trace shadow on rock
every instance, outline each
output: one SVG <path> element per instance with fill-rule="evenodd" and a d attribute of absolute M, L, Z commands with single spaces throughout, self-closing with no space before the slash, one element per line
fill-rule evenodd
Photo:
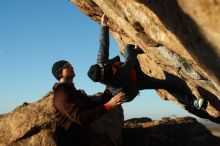
<path fill-rule="evenodd" d="M 213 135 L 212 134 L 206 127 L 196 121 L 196 119 L 189 117 L 185 117 L 187 118 L 178 118 L 174 119 L 168 118 L 162 118 L 164 119 L 158 121 L 154 121 L 142 122 L 142 120 L 141 119 L 139 123 L 137 119 L 136 118 L 135 123 L 132 121 L 125 121 L 124 125 L 123 134 L 123 145 L 126 146 L 136 146 L 134 145 L 143 146 L 159 146 L 164 145 L 171 146 L 185 146 L 198 145 L 202 146 L 219 145 L 220 143 L 220 138 Z"/>

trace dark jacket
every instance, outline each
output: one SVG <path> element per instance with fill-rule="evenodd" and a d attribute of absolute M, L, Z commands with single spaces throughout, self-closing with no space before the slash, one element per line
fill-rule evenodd
<path fill-rule="evenodd" d="M 56 115 L 57 125 L 56 136 L 58 143 L 58 145 L 64 145 L 65 141 L 69 143 L 74 142 L 74 144 L 79 143 L 83 144 L 80 141 L 91 138 L 91 135 L 88 134 L 91 133 L 91 132 L 89 128 L 89 124 L 103 115 L 107 112 L 107 111 L 104 105 L 108 100 L 110 100 L 111 96 L 110 94 L 106 92 L 97 96 L 89 96 L 87 95 L 82 91 L 75 88 L 74 84 L 60 83 L 56 83 L 53 88 L 54 91 L 53 104 L 56 110 Z"/>
<path fill-rule="evenodd" d="M 121 66 L 117 71 L 118 72 L 114 75 L 112 80 L 108 83 L 106 87 L 115 95 L 119 92 L 122 91 L 125 93 L 125 101 L 130 101 L 134 99 L 138 94 L 139 93 L 137 85 L 131 78 L 130 74 L 128 73 L 132 70 L 136 70 L 136 64 L 138 64 L 137 61 L 137 59 L 133 60 L 127 59 Z M 100 40 L 100 45 L 97 59 L 97 63 L 111 62 L 109 63 L 111 63 L 118 59 L 120 60 L 119 56 L 114 57 L 113 59 L 109 59 L 109 27 L 107 26 L 103 26 L 101 27 Z"/>

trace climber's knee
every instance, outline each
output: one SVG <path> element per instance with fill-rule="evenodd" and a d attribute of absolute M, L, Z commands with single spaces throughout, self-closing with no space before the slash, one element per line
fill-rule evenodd
<path fill-rule="evenodd" d="M 132 89 L 134 90 L 127 92 L 123 92 L 126 94 L 124 99 L 123 102 L 129 102 L 133 100 L 139 93 L 139 91 L 135 89 Z"/>
<path fill-rule="evenodd" d="M 123 103 L 132 101 L 135 97 L 130 98 L 132 97 L 127 97 L 123 99 L 122 102 Z"/>
<path fill-rule="evenodd" d="M 124 52 L 125 58 L 129 58 L 127 57 L 135 55 L 135 48 L 134 50 L 135 45 L 131 44 L 127 44 L 124 49 Z"/>

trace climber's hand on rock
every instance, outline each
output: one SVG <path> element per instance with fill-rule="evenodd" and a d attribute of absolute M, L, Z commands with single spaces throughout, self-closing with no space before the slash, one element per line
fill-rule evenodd
<path fill-rule="evenodd" d="M 103 26 L 107 26 L 107 23 L 109 19 L 106 14 L 103 14 L 102 18 L 101 19 L 101 25 Z"/>
<path fill-rule="evenodd" d="M 125 93 L 121 92 L 119 93 L 115 96 L 107 103 L 110 107 L 111 108 L 113 108 L 121 104 L 123 100 L 125 97 Z"/>

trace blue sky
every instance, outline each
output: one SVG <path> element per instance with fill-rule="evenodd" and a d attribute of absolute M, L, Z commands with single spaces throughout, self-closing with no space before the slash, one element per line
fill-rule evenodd
<path fill-rule="evenodd" d="M 75 82 L 77 89 L 84 89 L 89 95 L 104 90 L 104 86 L 93 82 L 87 77 L 87 71 L 90 65 L 96 62 L 96 58 L 99 44 L 99 30 L 100 26 L 82 13 L 70 2 L 67 0 L 40 0 L 36 1 L 32 0 L 21 0 L 17 1 L 7 0 L 1 0 L 0 3 L 0 114 L 11 111 L 13 109 L 24 102 L 33 102 L 38 100 L 48 92 L 56 81 L 51 74 L 51 67 L 54 62 L 63 59 L 67 60 L 73 64 L 76 73 Z M 179 116 L 187 116 L 191 114 L 183 110 L 180 106 L 168 101 L 161 100 L 154 90 L 145 90 L 131 102 L 123 105 L 126 119 L 134 117 L 141 117 L 146 116 L 154 119 L 158 119 L 165 116 L 170 116 L 174 115 Z M 118 45 L 113 38 L 111 38 L 110 51 L 110 56 L 112 57 L 119 54 Z"/>

